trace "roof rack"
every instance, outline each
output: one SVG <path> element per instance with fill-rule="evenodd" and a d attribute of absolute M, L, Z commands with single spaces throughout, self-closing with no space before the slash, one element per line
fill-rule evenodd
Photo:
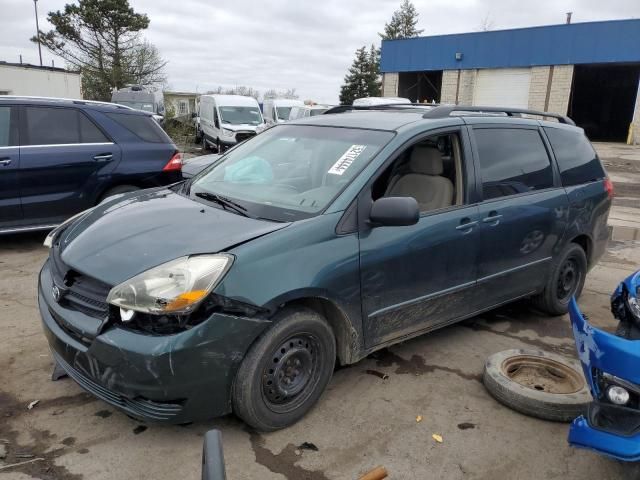
<path fill-rule="evenodd" d="M 485 113 L 495 114 L 496 113 L 502 113 L 510 117 L 521 117 L 523 114 L 528 115 L 544 117 L 555 118 L 561 123 L 575 126 L 575 122 L 567 116 L 549 112 L 505 107 L 490 107 L 476 106 L 454 105 L 439 105 L 424 114 L 422 118 L 440 118 L 447 117 L 453 112 L 467 112 L 480 114 Z"/>
<path fill-rule="evenodd" d="M 129 110 L 133 110 L 132 108 L 127 106 L 108 102 L 88 100 L 78 99 L 74 99 L 54 97 L 32 96 L 10 95 L 0 95 L 0 100 L 4 99 L 19 100 L 41 100 L 54 102 L 67 103 L 71 103 L 81 105 L 86 104 L 93 105 L 91 104 L 113 107 L 111 108 L 116 108 Z"/>
<path fill-rule="evenodd" d="M 360 105 L 356 106 L 352 105 L 340 105 L 331 108 L 323 113 L 326 114 L 343 113 L 349 111 L 360 111 L 383 110 L 392 110 L 417 111 L 423 111 L 426 109 L 432 109 L 440 104 L 410 103 L 387 103 L 389 104 L 369 105 Z"/>

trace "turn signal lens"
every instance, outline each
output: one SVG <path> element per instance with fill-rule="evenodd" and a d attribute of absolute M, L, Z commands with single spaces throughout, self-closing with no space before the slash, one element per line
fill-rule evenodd
<path fill-rule="evenodd" d="M 614 187 L 612 181 L 607 176 L 604 181 L 604 186 L 605 190 L 607 193 L 609 198 L 613 198 L 614 196 Z"/>

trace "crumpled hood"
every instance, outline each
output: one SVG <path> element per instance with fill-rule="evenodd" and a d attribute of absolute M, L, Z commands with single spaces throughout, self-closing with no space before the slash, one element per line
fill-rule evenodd
<path fill-rule="evenodd" d="M 192 200 L 165 188 L 161 188 L 127 195 L 102 203 L 86 216 L 72 224 L 60 237 L 61 259 L 74 269 L 110 285 L 116 285 L 150 268 L 185 255 L 220 252 L 252 239 L 285 227 L 288 223 L 279 223 L 252 219 Z"/>

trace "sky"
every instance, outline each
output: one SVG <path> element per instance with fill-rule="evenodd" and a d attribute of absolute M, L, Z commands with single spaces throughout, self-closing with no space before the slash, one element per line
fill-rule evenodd
<path fill-rule="evenodd" d="M 150 25 L 143 35 L 157 47 L 166 61 L 169 89 L 203 93 L 220 85 L 227 87 L 242 85 L 255 88 L 262 92 L 268 89 L 285 90 L 293 87 L 302 99 L 312 99 L 321 103 L 337 103 L 340 86 L 357 50 L 360 46 L 380 43 L 379 34 L 402 0 L 180 0 L 130 0 L 131 5 L 138 13 L 146 13 L 150 19 Z M 640 0 L 413 0 L 420 15 L 418 28 L 424 29 L 423 35 L 458 33 L 481 30 L 484 24 L 489 24 L 492 30 L 561 23 L 565 22 L 566 12 L 573 11 L 573 22 L 579 22 L 640 17 Z M 0 60 L 18 63 L 20 54 L 25 63 L 39 64 L 37 45 L 29 41 L 35 30 L 34 4 L 29 0 L 0 0 Z M 48 11 L 62 9 L 70 0 L 38 0 L 40 29 L 46 31 L 52 27 L 46 20 Z M 43 62 L 48 65 L 65 66 L 64 61 L 43 49 Z"/>

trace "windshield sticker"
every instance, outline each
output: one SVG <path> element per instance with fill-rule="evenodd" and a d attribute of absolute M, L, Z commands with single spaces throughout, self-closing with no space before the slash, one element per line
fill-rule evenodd
<path fill-rule="evenodd" d="M 329 170 L 327 173 L 337 175 L 342 175 L 351 165 L 355 160 L 365 149 L 367 145 L 352 145 L 337 161 Z"/>

